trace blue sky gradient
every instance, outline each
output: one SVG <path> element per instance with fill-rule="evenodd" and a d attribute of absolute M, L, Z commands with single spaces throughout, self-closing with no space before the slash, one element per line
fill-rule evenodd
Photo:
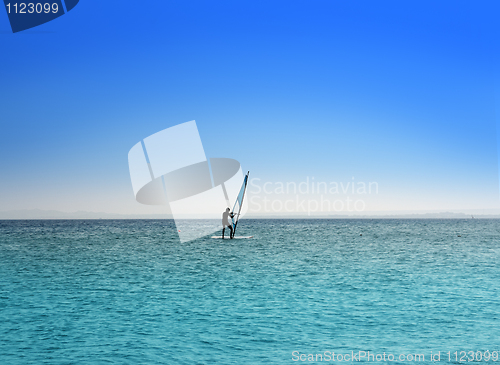
<path fill-rule="evenodd" d="M 5 11 L 0 11 L 0 127 L 0 210 L 31 209 L 85 210 L 124 213 L 158 213 L 161 209 L 140 205 L 133 199 L 126 154 L 135 143 L 159 130 L 196 119 L 207 157 L 234 157 L 260 181 L 303 181 L 310 176 L 322 181 L 378 181 L 380 194 L 367 200 L 368 211 L 497 209 L 499 204 L 496 100 L 500 100 L 495 83 L 500 58 L 497 19 L 500 8 L 495 2 L 435 1 L 228 1 L 208 2 L 188 1 L 126 2 L 114 3 L 83 0 L 71 12 L 49 23 L 12 35 Z"/>

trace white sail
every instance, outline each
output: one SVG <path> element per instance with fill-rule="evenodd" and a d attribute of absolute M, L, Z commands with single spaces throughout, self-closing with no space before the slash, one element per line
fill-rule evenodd
<path fill-rule="evenodd" d="M 232 219 L 233 229 L 233 236 L 236 231 L 237 224 L 241 215 L 241 214 L 243 203 L 248 181 L 249 172 L 246 173 L 242 186 L 238 195 L 232 211 L 234 215 Z"/>

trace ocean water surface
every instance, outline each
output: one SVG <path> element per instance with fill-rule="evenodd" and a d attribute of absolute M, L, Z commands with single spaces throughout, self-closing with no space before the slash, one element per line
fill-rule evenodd
<path fill-rule="evenodd" d="M 216 240 L 209 237 L 181 244 L 172 220 L 130 220 L 0 221 L 0 364 L 286 364 L 311 363 L 309 353 L 317 363 L 328 363 L 328 356 L 363 353 L 394 355 L 394 361 L 372 359 L 376 363 L 409 363 L 408 355 L 421 354 L 420 364 L 434 363 L 429 356 L 439 354 L 441 363 L 470 363 L 470 351 L 474 352 L 473 361 L 496 363 L 491 355 L 500 350 L 500 220 L 241 220 L 237 235 L 255 235 L 249 240 Z"/>

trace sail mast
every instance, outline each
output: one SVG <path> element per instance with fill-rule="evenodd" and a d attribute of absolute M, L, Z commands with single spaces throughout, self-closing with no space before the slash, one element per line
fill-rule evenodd
<path fill-rule="evenodd" d="M 239 207 L 238 212 L 236 216 L 236 221 L 233 216 L 233 219 L 232 217 L 233 229 L 233 238 L 236 231 L 236 227 L 239 220 L 239 217 L 241 213 L 242 205 L 246 190 L 248 180 L 249 172 L 250 171 L 248 171 L 244 179 L 244 181 L 241 189 L 239 194 L 233 207 L 233 214 L 239 203 Z"/>

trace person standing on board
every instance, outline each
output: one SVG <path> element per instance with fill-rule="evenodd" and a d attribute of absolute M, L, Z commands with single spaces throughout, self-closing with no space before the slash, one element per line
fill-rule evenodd
<path fill-rule="evenodd" d="M 235 216 L 234 215 L 231 211 L 230 213 L 230 208 L 227 208 L 225 212 L 223 212 L 222 217 L 222 223 L 223 227 L 222 234 L 222 239 L 224 239 L 225 229 L 227 226 L 230 230 L 230 237 L 232 240 L 233 236 L 233 230 L 232 225 L 229 221 L 229 217 L 233 218 Z"/>

